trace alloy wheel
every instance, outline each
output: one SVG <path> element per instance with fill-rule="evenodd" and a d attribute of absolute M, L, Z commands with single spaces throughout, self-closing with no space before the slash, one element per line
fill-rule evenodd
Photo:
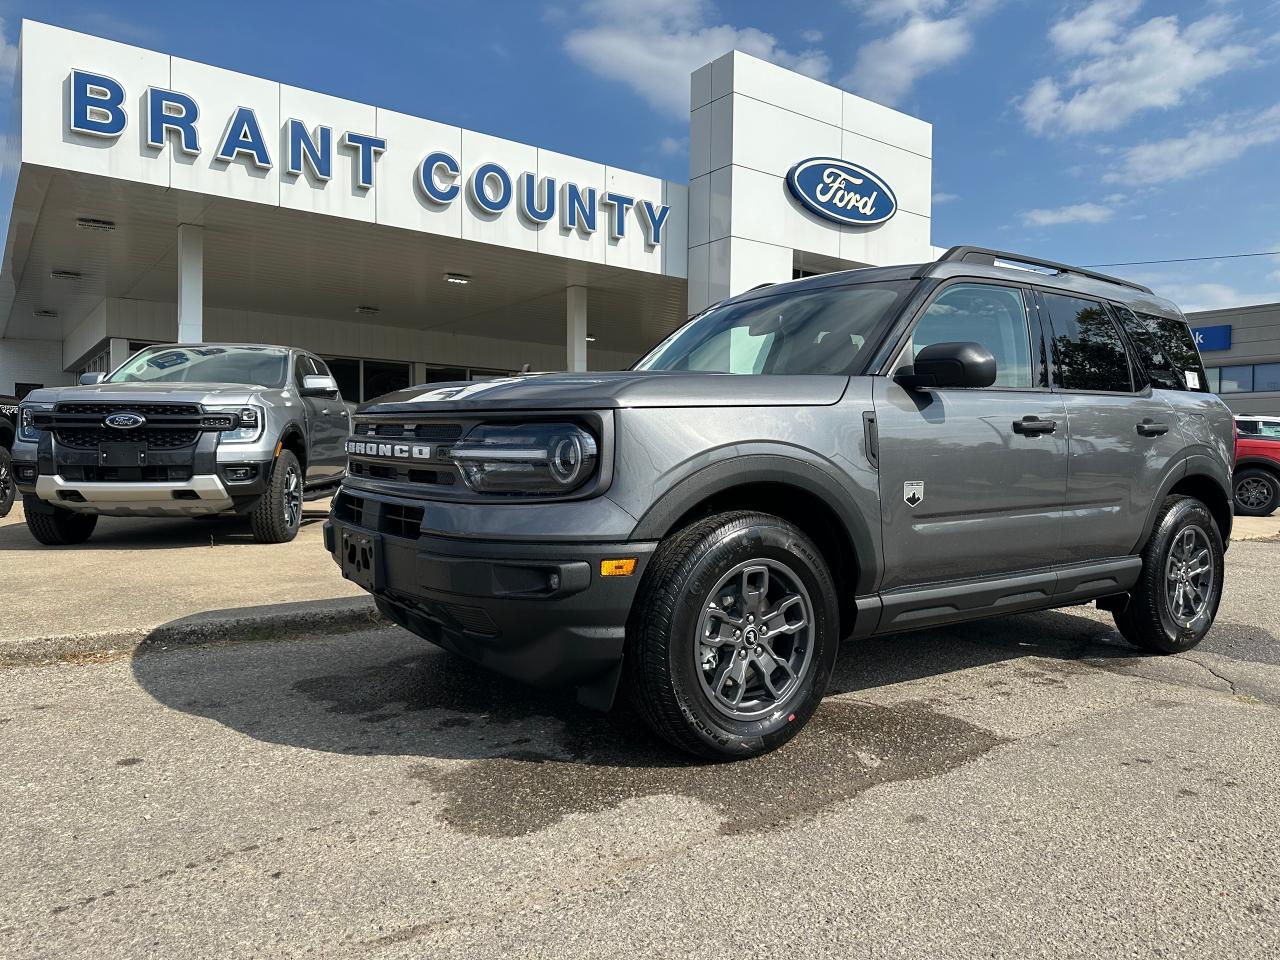
<path fill-rule="evenodd" d="M 1170 547 L 1165 567 L 1165 595 L 1170 616 L 1180 627 L 1189 628 L 1204 614 L 1210 604 L 1215 575 L 1215 566 L 1208 536 L 1201 527 L 1192 525 L 1178 532 Z"/>
<path fill-rule="evenodd" d="M 290 467 L 286 473 L 285 480 L 283 502 L 283 508 L 285 523 L 290 528 L 299 525 L 302 509 L 302 493 L 300 476 L 296 468 Z"/>
<path fill-rule="evenodd" d="M 1243 479 L 1236 484 L 1235 494 L 1237 501 L 1247 509 L 1260 510 L 1268 504 L 1272 497 L 1271 485 L 1264 479 L 1255 476 L 1251 476 Z"/>
<path fill-rule="evenodd" d="M 717 710 L 736 720 L 753 720 L 765 717 L 782 707 L 803 682 L 813 658 L 814 614 L 810 596 L 796 572 L 778 560 L 756 559 L 739 564 L 722 577 L 705 601 L 699 625 L 699 642 L 695 649 L 699 679 L 706 698 Z"/>

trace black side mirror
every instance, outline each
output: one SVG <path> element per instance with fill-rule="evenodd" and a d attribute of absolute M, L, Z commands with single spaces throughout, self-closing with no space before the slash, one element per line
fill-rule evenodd
<path fill-rule="evenodd" d="M 895 375 L 895 381 L 907 388 L 918 389 L 951 387 L 966 388 L 979 388 L 991 386 L 995 382 L 997 371 L 996 359 L 985 347 L 973 342 L 941 342 L 924 347 L 916 353 L 913 366 Z"/>

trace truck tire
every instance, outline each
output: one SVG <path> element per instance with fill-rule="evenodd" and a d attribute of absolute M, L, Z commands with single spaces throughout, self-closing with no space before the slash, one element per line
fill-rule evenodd
<path fill-rule="evenodd" d="M 633 605 L 623 662 L 624 696 L 653 731 L 679 749 L 712 760 L 747 758 L 778 748 L 796 735 L 818 707 L 835 664 L 838 636 L 836 589 L 824 559 L 812 541 L 796 527 L 774 515 L 734 511 L 709 517 L 673 534 L 659 546 Z"/>
<path fill-rule="evenodd" d="M 1142 554 L 1143 569 L 1125 607 L 1113 615 L 1117 626 L 1127 641 L 1144 650 L 1166 654 L 1179 653 L 1197 646 L 1212 626 L 1222 594 L 1224 546 L 1216 523 L 1205 505 L 1192 497 L 1172 496 L 1165 499 L 1152 534 Z"/>
<path fill-rule="evenodd" d="M 1233 481 L 1234 508 L 1236 515 L 1260 517 L 1271 515 L 1280 504 L 1280 476 L 1262 467 L 1248 466 L 1235 472 Z"/>
<path fill-rule="evenodd" d="M 255 540 L 260 543 L 282 543 L 294 540 L 300 526 L 302 511 L 303 481 L 299 462 L 294 454 L 287 449 L 282 451 L 276 459 L 268 487 L 257 505 L 248 515 Z"/>
<path fill-rule="evenodd" d="M 92 534 L 98 521 L 98 514 L 81 513 L 53 507 L 51 512 L 45 512 L 44 505 L 34 495 L 24 495 L 24 510 L 26 523 L 31 534 L 41 544 L 53 546 L 73 545 L 87 541 Z"/>
<path fill-rule="evenodd" d="M 11 455 L 7 449 L 0 448 L 0 519 L 8 515 L 15 500 L 16 489 L 11 466 Z"/>

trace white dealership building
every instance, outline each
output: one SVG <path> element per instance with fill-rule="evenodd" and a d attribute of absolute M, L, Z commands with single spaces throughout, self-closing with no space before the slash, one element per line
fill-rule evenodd
<path fill-rule="evenodd" d="M 303 346 L 325 357 L 349 399 L 366 398 L 412 382 L 488 376 L 520 370 L 605 369 L 627 366 L 697 309 L 751 287 L 817 271 L 933 259 L 930 229 L 932 131 L 930 124 L 736 51 L 691 74 L 689 181 L 674 182 L 525 144 L 43 24 L 24 21 L 0 205 L 10 213 L 0 269 L 0 394 L 72 382 L 78 373 L 111 368 L 143 344 L 179 340 L 266 342 Z"/>

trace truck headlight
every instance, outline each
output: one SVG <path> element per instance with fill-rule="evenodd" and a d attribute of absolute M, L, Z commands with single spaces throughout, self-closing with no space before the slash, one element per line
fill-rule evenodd
<path fill-rule="evenodd" d="M 264 411 L 258 406 L 206 406 L 206 411 L 236 415 L 238 425 L 235 429 L 220 431 L 220 443 L 246 443 L 258 440 L 262 435 L 265 419 Z"/>
<path fill-rule="evenodd" d="M 482 424 L 472 429 L 450 452 L 450 457 L 459 468 L 467 485 L 476 492 L 521 495 L 552 495 L 568 493 L 580 487 L 595 474 L 598 461 L 598 442 L 591 433 L 579 425 L 565 422 L 547 422 L 520 424 Z"/>
<path fill-rule="evenodd" d="M 39 403 L 34 402 L 20 404 L 18 414 L 18 427 L 17 434 L 19 440 L 27 442 L 38 442 L 41 431 L 35 424 L 35 413 L 51 413 L 54 408 L 54 403 Z"/>

